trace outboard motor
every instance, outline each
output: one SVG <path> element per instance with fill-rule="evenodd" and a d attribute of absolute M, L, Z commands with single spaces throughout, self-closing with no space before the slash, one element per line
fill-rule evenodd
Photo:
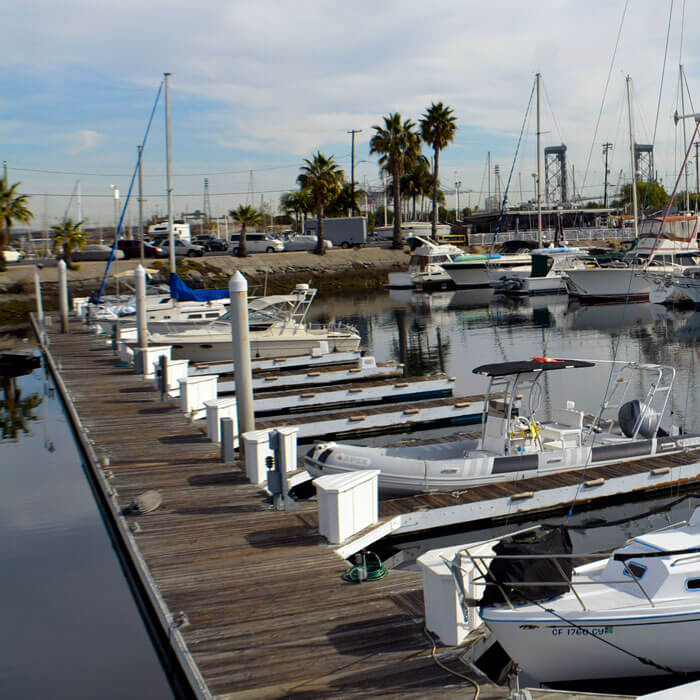
<path fill-rule="evenodd" d="M 647 408 L 645 404 L 641 403 L 638 399 L 634 399 L 623 404 L 620 408 L 618 414 L 618 421 L 622 431 L 625 436 L 630 438 L 634 436 L 636 426 L 642 413 L 644 413 L 644 416 L 639 427 L 639 434 L 646 439 L 651 439 L 657 436 L 663 436 L 667 434 L 664 430 L 659 427 L 661 417 L 659 413 Z"/>

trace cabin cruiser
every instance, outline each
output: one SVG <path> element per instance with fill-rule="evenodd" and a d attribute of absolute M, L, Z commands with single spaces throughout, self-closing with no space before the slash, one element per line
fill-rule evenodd
<path fill-rule="evenodd" d="M 444 270 L 458 288 L 481 287 L 490 286 L 494 272 L 499 275 L 510 274 L 516 271 L 525 275 L 530 274 L 531 266 L 531 250 L 537 248 L 537 244 L 529 241 L 507 241 L 498 252 L 487 254 L 466 254 L 458 256 L 451 261 L 442 265 Z"/>
<path fill-rule="evenodd" d="M 680 255 L 686 253 L 700 254 L 697 246 L 698 216 L 689 214 L 664 217 L 651 217 L 642 223 L 637 245 L 625 255 L 622 261 L 603 267 L 569 270 L 567 274 L 567 286 L 570 294 L 589 301 L 612 301 L 617 300 L 648 301 L 655 277 L 658 280 L 682 268 L 684 264 L 695 264 L 692 257 Z"/>
<path fill-rule="evenodd" d="M 490 379 L 482 419 L 482 433 L 479 439 L 406 447 L 368 447 L 332 442 L 317 443 L 305 456 L 306 467 L 314 476 L 370 469 L 379 470 L 379 487 L 384 495 L 401 495 L 432 491 L 453 491 L 473 486 L 540 476 L 559 472 L 684 451 L 686 436 L 670 436 L 661 426 L 676 372 L 669 366 L 616 361 L 607 362 L 539 357 L 528 360 L 481 365 L 472 371 Z M 576 371 L 592 368 L 597 364 L 613 364 L 618 377 L 598 416 L 585 421 L 585 414 L 569 400 L 565 406 L 552 409 L 549 421 L 539 417 L 546 376 L 563 370 Z M 643 381 L 652 376 L 647 393 L 641 399 L 626 396 L 640 384 L 639 373 Z M 613 418 L 608 417 L 616 408 L 618 414 Z"/>
<path fill-rule="evenodd" d="M 513 270 L 506 272 L 499 270 L 493 270 L 489 272 L 489 277 L 493 286 L 500 292 L 517 295 L 540 294 L 553 294 L 567 291 L 565 278 L 569 269 L 585 266 L 581 259 L 584 254 L 579 248 L 559 247 L 561 248 L 542 248 L 533 250 L 531 254 L 531 267 L 526 270 Z"/>
<path fill-rule="evenodd" d="M 696 508 L 688 521 L 632 538 L 608 556 L 573 554 L 567 528 L 533 528 L 502 540 L 486 554 L 483 546 L 467 546 L 451 562 L 459 593 L 465 594 L 460 574 L 461 564 L 472 565 L 478 578 L 486 587 L 479 604 L 481 619 L 520 669 L 541 683 L 700 672 L 700 660 L 696 646 L 700 624 L 698 597 L 700 590 L 700 508 Z M 575 559 L 585 558 L 593 562 L 574 567 Z M 463 604 L 476 603 L 463 597 Z"/>
<path fill-rule="evenodd" d="M 389 273 L 388 287 L 392 289 L 411 288 L 440 288 L 452 284 L 451 279 L 443 269 L 442 264 L 448 262 L 463 254 L 463 250 L 456 246 L 448 243 L 437 243 L 428 237 L 414 236 L 418 243 L 414 249 L 410 259 L 408 272 Z"/>
<path fill-rule="evenodd" d="M 249 302 L 249 338 L 252 358 L 273 358 L 310 354 L 325 342 L 332 352 L 356 351 L 360 345 L 360 336 L 356 329 L 344 324 L 334 324 L 326 326 L 315 326 L 308 323 L 306 317 L 316 292 L 306 284 L 298 284 L 291 294 L 253 299 Z M 172 355 L 174 359 L 188 359 L 194 362 L 224 361 L 231 359 L 231 331 L 230 316 L 228 311 L 217 320 L 209 324 L 179 332 L 158 332 L 149 334 L 149 344 L 172 345 Z"/>

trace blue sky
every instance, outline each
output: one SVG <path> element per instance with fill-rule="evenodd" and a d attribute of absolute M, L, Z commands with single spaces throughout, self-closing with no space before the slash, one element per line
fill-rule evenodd
<path fill-rule="evenodd" d="M 376 159 L 368 155 L 368 141 L 382 116 L 396 110 L 415 120 L 433 100 L 453 105 L 459 126 L 456 141 L 441 157 L 442 186 L 453 189 L 456 176 L 472 204 L 485 193 L 485 165 L 488 150 L 505 176 L 511 167 L 517 139 L 536 71 L 543 74 L 542 145 L 565 143 L 584 197 L 602 192 L 602 142 L 613 142 L 611 183 L 629 172 L 623 77 L 629 72 L 634 80 L 637 141 L 649 143 L 653 135 L 671 1 L 636 0 L 628 5 L 597 134 L 596 123 L 625 4 L 623 0 L 538 2 L 507 0 L 494 4 L 440 0 L 430 3 L 388 1 L 347 3 L 331 1 L 177 2 L 126 0 L 120 3 L 38 0 L 3 8 L 3 73 L 0 77 L 0 160 L 8 160 L 11 181 L 22 180 L 23 190 L 34 195 L 35 224 L 54 223 L 63 213 L 76 180 L 80 178 L 84 215 L 91 223 L 112 221 L 111 184 L 125 192 L 163 71 L 171 71 L 173 167 L 176 211 L 201 207 L 204 176 L 209 176 L 213 212 L 218 215 L 246 200 L 251 168 L 255 193 L 276 206 L 280 192 L 294 188 L 300 162 L 318 149 L 333 155 L 348 173 L 350 169 L 350 128 L 362 129 L 357 141 L 357 180 L 379 183 Z M 675 0 L 656 142 L 657 169 L 669 188 L 676 174 L 683 135 L 670 118 L 679 104 L 678 63 L 684 62 L 691 97 L 699 76 L 693 28 L 698 25 L 700 9 Z M 164 137 L 162 103 L 147 145 L 144 163 L 147 214 L 165 210 Z M 535 157 L 535 125 L 532 113 L 514 172 L 512 201 L 519 200 L 520 179 L 525 199 L 531 196 Z"/>

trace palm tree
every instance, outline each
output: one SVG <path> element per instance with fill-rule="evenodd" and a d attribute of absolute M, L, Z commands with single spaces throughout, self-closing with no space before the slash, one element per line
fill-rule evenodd
<path fill-rule="evenodd" d="M 296 220 L 297 230 L 303 234 L 306 226 L 306 216 L 312 209 L 313 203 L 310 194 L 307 190 L 302 189 L 285 193 L 281 196 L 280 201 L 282 208 L 287 212 L 293 212 Z"/>
<path fill-rule="evenodd" d="M 400 113 L 393 113 L 384 118 L 384 126 L 373 126 L 376 132 L 370 141 L 370 154 L 380 154 L 379 162 L 385 172 L 391 174 L 394 203 L 394 225 L 393 248 L 398 249 L 402 248 L 401 225 L 401 210 L 400 177 L 413 164 L 420 152 L 420 140 L 418 134 L 414 131 L 415 123 L 409 120 L 402 121 Z"/>
<path fill-rule="evenodd" d="M 9 243 L 10 237 L 10 233 L 14 220 L 27 224 L 32 220 L 33 214 L 28 207 L 29 196 L 16 192 L 21 183 L 17 182 L 10 186 L 6 179 L 2 178 L 0 181 L 0 223 L 1 227 L 0 234 L 0 270 L 5 268 L 5 260 L 3 251 Z"/>
<path fill-rule="evenodd" d="M 325 254 L 325 247 L 323 223 L 325 214 L 325 208 L 331 200 L 337 196 L 341 189 L 345 174 L 335 161 L 333 156 L 327 157 L 319 151 L 310 159 L 305 159 L 298 176 L 297 181 L 301 188 L 310 192 L 313 198 L 317 220 L 317 244 L 316 253 L 320 255 Z"/>
<path fill-rule="evenodd" d="M 402 193 L 412 200 L 412 218 L 416 221 L 416 206 L 417 198 L 428 195 L 432 190 L 432 176 L 428 159 L 421 154 L 416 160 L 412 168 L 401 177 L 400 181 Z"/>
<path fill-rule="evenodd" d="M 54 245 L 62 247 L 65 260 L 69 268 L 73 268 L 71 261 L 71 254 L 76 247 L 82 250 L 86 242 L 86 236 L 85 232 L 81 230 L 82 221 L 76 223 L 71 218 L 67 218 L 59 225 L 52 226 L 51 229 L 54 233 Z"/>
<path fill-rule="evenodd" d="M 453 109 L 440 103 L 432 103 L 420 120 L 421 136 L 425 143 L 432 147 L 434 152 L 433 185 L 432 237 L 436 239 L 437 233 L 438 207 L 437 198 L 439 183 L 439 154 L 447 145 L 453 141 L 457 127 Z"/>
<path fill-rule="evenodd" d="M 249 205 L 239 205 L 238 209 L 229 211 L 229 215 L 237 222 L 241 225 L 240 239 L 240 243 L 238 247 L 238 257 L 247 257 L 248 253 L 247 248 L 247 230 L 248 226 L 260 226 L 263 222 L 263 213 Z"/>
<path fill-rule="evenodd" d="M 355 184 L 354 189 L 351 182 L 345 182 L 334 199 L 330 202 L 326 208 L 326 213 L 332 216 L 345 216 L 347 211 L 359 211 L 360 207 L 359 203 L 360 199 L 364 197 L 365 192 Z"/>
<path fill-rule="evenodd" d="M 34 393 L 26 397 L 22 397 L 22 390 L 17 385 L 15 377 L 0 376 L 0 388 L 2 388 L 2 398 L 0 398 L 0 439 L 17 439 L 21 432 L 28 434 L 30 431 L 28 423 L 38 419 L 33 412 L 41 404 L 42 399 L 39 393 Z"/>

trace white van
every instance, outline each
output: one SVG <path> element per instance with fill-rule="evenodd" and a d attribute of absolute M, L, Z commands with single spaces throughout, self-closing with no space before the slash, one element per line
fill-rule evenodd
<path fill-rule="evenodd" d="M 284 242 L 269 233 L 253 232 L 246 232 L 246 238 L 247 248 L 249 253 L 257 253 L 264 252 L 268 253 L 281 252 L 285 250 Z M 240 239 L 240 233 L 235 233 L 230 235 L 231 251 L 233 255 L 237 255 L 239 251 Z"/>

